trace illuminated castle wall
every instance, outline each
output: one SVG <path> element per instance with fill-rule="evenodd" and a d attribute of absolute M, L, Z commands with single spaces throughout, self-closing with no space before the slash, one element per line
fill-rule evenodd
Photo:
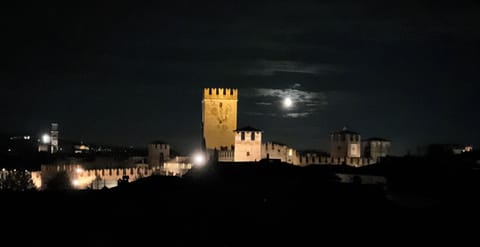
<path fill-rule="evenodd" d="M 118 168 L 101 168 L 87 169 L 84 167 L 89 166 L 84 163 L 76 163 L 56 165 L 42 165 L 40 171 L 31 172 L 32 181 L 38 189 L 44 189 L 47 183 L 60 172 L 65 172 L 67 173 L 72 184 L 75 189 L 84 189 L 88 188 L 95 189 L 101 189 L 104 187 L 110 188 L 118 186 L 118 180 L 123 178 L 123 176 L 128 176 L 128 181 L 131 182 L 141 178 L 154 175 L 173 176 L 182 176 L 192 168 L 192 164 L 189 156 L 175 156 L 177 157 L 167 159 L 159 165 L 151 165 L 142 163 L 138 163 L 133 166 Z M 97 164 L 100 167 L 105 167 L 105 165 Z M 168 144 L 163 144 L 164 146 Z"/>
<path fill-rule="evenodd" d="M 202 123 L 203 139 L 205 147 L 211 150 L 215 149 L 219 150 L 222 148 L 232 148 L 235 143 L 235 135 L 234 131 L 237 127 L 237 113 L 238 91 L 237 89 L 209 88 L 204 88 L 202 104 Z"/>
<path fill-rule="evenodd" d="M 268 142 L 263 144 L 262 145 L 262 158 L 277 159 L 283 162 L 289 163 L 295 165 L 300 165 L 300 155 L 295 149 L 291 148 L 284 144 L 272 142 Z"/>
<path fill-rule="evenodd" d="M 67 173 L 74 188 L 79 189 L 85 189 L 89 187 L 93 189 L 100 189 L 104 187 L 110 188 L 118 186 L 118 180 L 125 176 L 129 176 L 129 183 L 140 178 L 151 176 L 155 172 L 155 168 L 152 169 L 145 165 L 137 165 L 137 167 L 121 168 L 92 169 L 84 170 L 81 165 L 41 165 L 41 172 L 32 173 L 32 179 L 36 187 L 40 189 L 44 189 L 46 184 L 51 179 L 57 174 L 63 170 Z"/>

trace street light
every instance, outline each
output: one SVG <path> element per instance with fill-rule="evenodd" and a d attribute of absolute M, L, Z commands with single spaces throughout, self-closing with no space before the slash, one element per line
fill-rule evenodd
<path fill-rule="evenodd" d="M 75 187 L 76 187 L 80 185 L 80 183 L 78 179 L 75 179 L 72 181 L 72 185 Z"/>
<path fill-rule="evenodd" d="M 197 166 L 202 166 L 206 163 L 206 159 L 204 154 L 202 153 L 195 153 L 193 156 L 193 164 Z"/>

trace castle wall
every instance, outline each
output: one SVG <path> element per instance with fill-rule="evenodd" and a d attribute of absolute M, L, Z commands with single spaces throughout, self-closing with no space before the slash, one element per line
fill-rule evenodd
<path fill-rule="evenodd" d="M 153 174 L 153 170 L 149 168 L 145 165 L 136 167 L 126 168 L 89 169 L 85 170 L 79 165 L 58 165 L 54 166 L 50 165 L 42 165 L 40 181 L 42 181 L 40 188 L 44 189 L 49 180 L 53 178 L 57 173 L 64 171 L 67 173 L 75 189 L 85 189 L 89 187 L 93 189 L 100 189 L 105 186 L 108 188 L 114 187 L 118 185 L 118 180 L 123 178 L 123 176 L 129 176 L 129 183 L 140 178 L 151 176 Z"/>
<path fill-rule="evenodd" d="M 182 176 L 192 168 L 192 163 L 176 162 L 172 161 L 174 162 L 166 162 L 164 165 L 163 174 L 161 175 L 174 176 Z"/>
<path fill-rule="evenodd" d="M 295 165 L 300 165 L 300 154 L 294 149 L 282 144 L 268 142 L 263 144 L 262 145 L 261 149 L 262 155 L 262 159 L 266 159 L 267 157 L 270 159 L 277 159 L 281 161 L 282 162 L 289 163 Z"/>
<path fill-rule="evenodd" d="M 321 156 L 314 154 L 306 154 L 300 157 L 300 166 L 315 165 L 347 165 L 355 167 L 359 167 L 374 164 L 376 163 L 376 161 L 370 158 L 350 157 L 335 157 Z"/>
<path fill-rule="evenodd" d="M 222 150 L 218 151 L 218 161 L 221 162 L 232 162 L 234 161 L 235 151 L 231 149 L 224 149 L 226 150 Z"/>

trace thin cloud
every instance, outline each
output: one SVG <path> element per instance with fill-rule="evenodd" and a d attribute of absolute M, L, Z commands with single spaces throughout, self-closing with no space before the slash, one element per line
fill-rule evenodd
<path fill-rule="evenodd" d="M 309 113 L 311 112 L 296 112 L 292 113 L 288 113 L 283 115 L 284 117 L 291 118 L 299 118 L 306 117 L 311 114 Z"/>
<path fill-rule="evenodd" d="M 313 92 L 305 91 L 297 89 L 283 89 L 261 88 L 256 89 L 257 96 L 264 97 L 271 97 L 281 99 L 288 97 L 295 103 L 301 103 L 308 104 L 312 106 L 320 105 L 323 101 L 326 101 L 326 95 L 320 92 Z"/>
<path fill-rule="evenodd" d="M 325 93 L 312 91 L 302 90 L 300 83 L 295 83 L 289 88 L 284 89 L 266 88 L 255 88 L 252 94 L 249 94 L 248 97 L 252 97 L 256 101 L 256 105 L 266 111 L 280 111 L 276 114 L 270 115 L 267 116 L 274 116 L 288 118 L 300 118 L 307 117 L 328 105 L 327 97 Z M 283 100 L 288 97 L 293 101 L 293 107 L 287 109 L 280 107 L 273 107 L 276 106 L 280 106 Z M 261 113 L 260 115 L 266 115 L 268 114 Z"/>
<path fill-rule="evenodd" d="M 258 112 L 245 112 L 246 115 L 259 116 L 263 116 L 276 117 L 277 115 L 276 113 L 272 113 Z"/>
<path fill-rule="evenodd" d="M 338 71 L 338 68 L 336 66 L 329 64 L 310 64 L 302 62 L 286 60 L 260 60 L 256 62 L 244 72 L 248 75 L 254 75 L 271 76 L 278 72 L 300 73 L 305 74 L 309 74 L 316 75 L 329 73 Z M 296 88 L 296 83 L 293 88 Z"/>

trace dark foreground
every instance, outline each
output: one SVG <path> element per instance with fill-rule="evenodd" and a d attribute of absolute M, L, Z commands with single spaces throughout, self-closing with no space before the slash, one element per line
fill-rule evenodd
<path fill-rule="evenodd" d="M 327 244 L 340 244 L 353 241 L 357 244 L 373 244 L 385 238 L 387 244 L 416 241 L 436 241 L 446 238 L 455 238 L 457 242 L 466 240 L 469 235 L 468 223 L 478 224 L 478 204 L 475 199 L 477 194 L 466 195 L 476 190 L 449 194 L 448 198 L 433 198 L 397 195 L 390 193 L 387 186 L 337 183 L 330 173 L 317 173 L 312 170 L 292 171 L 288 168 L 272 169 L 266 167 L 254 169 L 204 170 L 194 171 L 184 178 L 164 177 L 151 177 L 113 189 L 96 191 L 51 191 L 1 194 L 2 241 L 14 241 L 10 246 L 118 246 L 278 246 L 317 246 Z"/>

